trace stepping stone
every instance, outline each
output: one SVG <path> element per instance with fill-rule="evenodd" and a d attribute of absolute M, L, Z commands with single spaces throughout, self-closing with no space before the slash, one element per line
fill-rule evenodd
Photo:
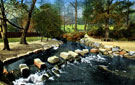
<path fill-rule="evenodd" d="M 69 51 L 68 53 L 75 58 L 78 57 L 78 54 L 72 51 Z"/>
<path fill-rule="evenodd" d="M 49 57 L 47 60 L 49 63 L 54 64 L 59 62 L 60 61 L 59 57 L 55 56 L 51 56 L 53 57 Z"/>
<path fill-rule="evenodd" d="M 60 54 L 60 58 L 61 57 L 65 60 L 69 60 L 73 57 L 69 54 L 71 53 L 64 52 L 61 52 Z"/>
<path fill-rule="evenodd" d="M 84 54 L 86 53 L 81 50 L 77 49 L 76 51 L 75 49 L 75 53 L 77 53 L 81 55 L 82 56 L 86 55 Z"/>
<path fill-rule="evenodd" d="M 92 44 L 96 47 L 100 47 L 100 44 L 95 42 Z"/>
<path fill-rule="evenodd" d="M 135 51 L 129 51 L 129 55 L 132 56 L 135 54 Z"/>
<path fill-rule="evenodd" d="M 112 50 L 113 46 L 109 45 L 104 45 L 104 48 L 107 50 Z"/>
<path fill-rule="evenodd" d="M 120 50 L 120 47 L 117 46 L 111 49 L 113 50 L 111 51 L 115 52 Z"/>
<path fill-rule="evenodd" d="M 39 58 L 35 58 L 37 59 L 34 59 L 34 65 L 38 67 L 39 69 L 43 69 L 47 67 L 46 66 L 44 62 L 42 62 Z"/>
<path fill-rule="evenodd" d="M 93 48 L 89 51 L 92 53 L 98 53 L 100 51 L 98 50 L 99 49 Z"/>
<path fill-rule="evenodd" d="M 6 68 L 4 68 L 3 73 L 4 74 L 8 74 L 8 72 Z"/>
<path fill-rule="evenodd" d="M 28 66 L 25 64 L 20 64 L 19 67 L 20 71 L 22 76 L 26 78 L 30 75 L 30 71 Z"/>
<path fill-rule="evenodd" d="M 81 50 L 86 54 L 90 52 L 88 51 L 90 50 L 86 49 Z"/>
<path fill-rule="evenodd" d="M 127 53 L 128 52 L 124 51 L 122 51 L 118 54 L 123 55 Z"/>
<path fill-rule="evenodd" d="M 104 52 L 108 50 L 101 48 L 99 50 L 100 52 Z"/>

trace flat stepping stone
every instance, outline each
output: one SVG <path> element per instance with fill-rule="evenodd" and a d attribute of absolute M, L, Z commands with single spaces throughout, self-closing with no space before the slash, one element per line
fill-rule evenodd
<path fill-rule="evenodd" d="M 68 53 L 75 58 L 79 56 L 78 53 L 72 52 L 74 51 L 69 51 Z"/>
<path fill-rule="evenodd" d="M 98 50 L 99 49 L 93 48 L 89 51 L 92 53 L 98 53 L 100 51 Z"/>
<path fill-rule="evenodd" d="M 74 51 L 76 52 L 74 53 L 77 53 L 81 55 L 82 56 L 86 55 L 85 54 L 85 52 L 81 51 L 83 50 L 78 49 Z"/>
<path fill-rule="evenodd" d="M 90 52 L 88 51 L 90 50 L 86 49 L 81 50 L 86 54 Z"/>
<path fill-rule="evenodd" d="M 53 57 L 49 57 L 47 60 L 49 63 L 54 64 L 58 63 L 60 61 L 59 57 L 55 56 L 51 56 Z"/>
<path fill-rule="evenodd" d="M 34 64 L 37 68 L 38 66 L 38 69 L 42 69 L 46 68 L 46 66 L 44 62 L 42 62 L 39 58 L 35 58 L 37 59 L 34 59 Z"/>
<path fill-rule="evenodd" d="M 64 52 L 61 52 L 60 55 L 60 57 L 64 59 L 65 60 L 69 60 L 73 57 L 69 54 L 71 53 Z"/>

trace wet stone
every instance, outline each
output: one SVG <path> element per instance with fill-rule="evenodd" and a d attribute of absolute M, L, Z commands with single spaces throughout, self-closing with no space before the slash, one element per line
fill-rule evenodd
<path fill-rule="evenodd" d="M 100 44 L 95 42 L 92 44 L 96 47 L 100 47 Z"/>
<path fill-rule="evenodd" d="M 120 48 L 119 47 L 115 47 L 111 49 L 113 50 L 111 51 L 115 52 L 120 50 Z"/>
<path fill-rule="evenodd" d="M 38 67 L 40 69 L 45 69 L 46 67 L 45 63 L 43 62 L 38 58 L 34 59 L 34 65 Z"/>
<path fill-rule="evenodd" d="M 58 63 L 60 61 L 59 57 L 55 56 L 51 56 L 53 57 L 49 57 L 47 60 L 49 63 L 54 64 Z"/>
<path fill-rule="evenodd" d="M 30 75 L 30 71 L 28 66 L 25 64 L 21 64 L 19 65 L 20 71 L 22 76 L 26 78 Z"/>
<path fill-rule="evenodd" d="M 90 50 L 86 49 L 81 50 L 86 54 L 90 53 L 89 52 L 89 51 Z"/>
<path fill-rule="evenodd" d="M 77 53 L 82 56 L 86 55 L 85 54 L 85 52 L 81 51 L 83 50 L 78 49 L 74 51 L 76 52 L 74 53 Z"/>
<path fill-rule="evenodd" d="M 6 68 L 4 68 L 3 73 L 4 74 L 8 74 L 8 72 Z"/>
<path fill-rule="evenodd" d="M 130 51 L 128 52 L 130 56 L 134 55 L 135 53 L 135 51 Z"/>
<path fill-rule="evenodd" d="M 69 53 L 65 52 L 61 52 L 60 55 L 60 57 L 64 59 L 64 60 L 68 60 L 72 58 L 72 57 Z"/>
<path fill-rule="evenodd" d="M 78 54 L 72 51 L 69 51 L 68 53 L 75 58 L 78 57 Z"/>
<path fill-rule="evenodd" d="M 120 55 L 123 55 L 127 53 L 126 51 L 122 51 L 121 50 Z"/>
<path fill-rule="evenodd" d="M 98 53 L 100 51 L 98 50 L 99 49 L 93 48 L 89 51 L 92 53 Z"/>

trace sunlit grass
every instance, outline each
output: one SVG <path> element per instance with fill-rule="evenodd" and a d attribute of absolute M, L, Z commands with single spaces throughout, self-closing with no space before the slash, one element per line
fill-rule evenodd
<path fill-rule="evenodd" d="M 40 37 L 28 37 L 25 39 L 29 42 L 40 40 Z M 21 38 L 8 38 L 9 42 L 19 42 Z M 0 38 L 0 42 L 3 42 L 2 38 Z"/>
<path fill-rule="evenodd" d="M 74 30 L 75 29 L 71 28 L 75 26 L 73 25 L 74 26 L 70 25 L 66 25 L 65 28 L 66 32 L 74 32 Z M 77 25 L 77 29 L 80 31 L 84 31 L 84 25 Z M 62 30 L 64 30 L 64 26 L 62 24 Z"/>

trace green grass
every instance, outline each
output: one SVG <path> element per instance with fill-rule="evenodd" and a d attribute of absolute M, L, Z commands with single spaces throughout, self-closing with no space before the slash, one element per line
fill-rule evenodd
<path fill-rule="evenodd" d="M 67 25 L 65 26 L 66 32 L 74 32 L 74 29 L 72 29 L 72 25 Z M 77 29 L 80 31 L 83 31 L 84 29 L 84 25 L 77 25 Z M 64 30 L 64 26 L 62 26 L 62 30 Z M 74 25 L 73 26 L 74 28 Z"/>
<path fill-rule="evenodd" d="M 28 37 L 25 39 L 29 42 L 40 40 L 40 37 Z M 8 38 L 9 42 L 19 42 L 20 40 L 20 38 Z M 3 42 L 2 38 L 0 38 L 0 42 Z"/>

